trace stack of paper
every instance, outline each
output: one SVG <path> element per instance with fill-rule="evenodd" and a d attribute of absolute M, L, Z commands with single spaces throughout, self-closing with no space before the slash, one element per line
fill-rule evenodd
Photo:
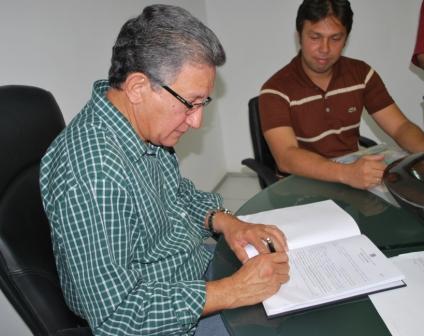
<path fill-rule="evenodd" d="M 391 259 L 405 275 L 405 280 L 407 287 L 401 288 L 395 291 L 389 291 L 382 293 L 371 295 L 370 298 L 389 329 L 393 336 L 400 336 L 423 335 L 423 326 L 422 324 L 424 300 L 424 252 L 418 252 L 416 253 L 411 253 L 398 256 Z"/>

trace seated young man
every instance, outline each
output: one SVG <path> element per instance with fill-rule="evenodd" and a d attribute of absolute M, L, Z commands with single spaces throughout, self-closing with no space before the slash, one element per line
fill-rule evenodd
<path fill-rule="evenodd" d="M 328 181 L 339 182 L 361 189 L 370 188 L 380 184 L 385 167 L 382 155 L 368 155 L 350 164 L 335 163 L 331 158 L 338 157 L 358 150 L 359 128 L 363 107 L 368 111 L 380 127 L 404 149 L 410 152 L 424 151 L 424 133 L 404 116 L 392 99 L 378 74 L 365 62 L 341 56 L 352 26 L 353 16 L 349 1 L 340 1 L 304 0 L 298 10 L 296 23 L 301 49 L 298 54 L 291 62 L 276 73 L 263 85 L 259 100 L 262 127 L 264 135 L 280 171 Z"/>

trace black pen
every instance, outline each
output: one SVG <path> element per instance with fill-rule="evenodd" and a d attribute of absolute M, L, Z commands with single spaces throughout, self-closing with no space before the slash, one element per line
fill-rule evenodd
<path fill-rule="evenodd" d="M 271 253 L 275 253 L 276 251 L 273 243 L 271 239 L 272 238 L 267 237 L 266 240 L 267 245 L 270 252 Z"/>

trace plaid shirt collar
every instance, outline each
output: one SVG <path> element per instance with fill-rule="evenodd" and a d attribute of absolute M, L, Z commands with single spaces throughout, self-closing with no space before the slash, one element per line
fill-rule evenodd
<path fill-rule="evenodd" d="M 110 86 L 107 80 L 97 80 L 93 86 L 92 99 L 94 112 L 108 125 L 110 125 L 115 135 L 129 158 L 135 162 L 139 160 L 142 156 L 147 155 L 156 156 L 160 150 L 165 150 L 169 151 L 169 149 L 158 146 L 142 140 L 135 131 L 130 123 L 120 111 L 110 102 L 106 96 L 108 90 Z"/>
<path fill-rule="evenodd" d="M 93 103 L 93 110 L 106 124 L 111 126 L 116 136 L 120 143 L 124 144 L 123 148 L 126 153 L 134 162 L 140 159 L 143 155 L 147 154 L 156 153 L 160 148 L 144 141 L 137 135 L 137 134 L 129 122 L 125 117 L 109 100 L 106 95 L 110 87 L 107 80 L 98 80 L 93 85 L 92 101 Z"/>

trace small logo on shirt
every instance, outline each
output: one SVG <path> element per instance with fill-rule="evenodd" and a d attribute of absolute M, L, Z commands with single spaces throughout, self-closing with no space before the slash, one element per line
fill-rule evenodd
<path fill-rule="evenodd" d="M 357 111 L 356 107 L 354 106 L 352 106 L 348 108 L 347 112 L 349 113 L 353 113 Z"/>

